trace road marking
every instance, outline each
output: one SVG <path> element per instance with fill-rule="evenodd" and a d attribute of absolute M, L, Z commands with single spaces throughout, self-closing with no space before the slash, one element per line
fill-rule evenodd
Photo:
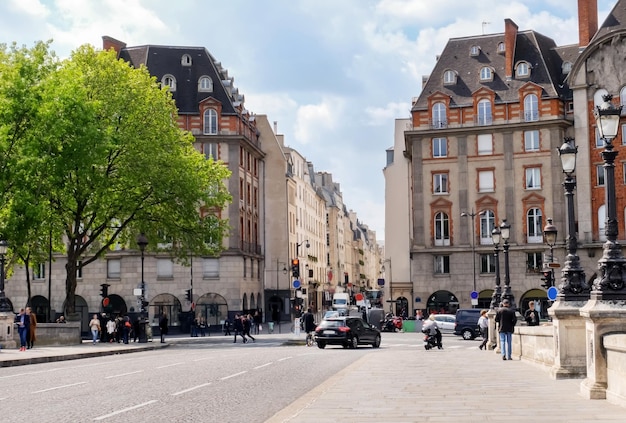
<path fill-rule="evenodd" d="M 106 376 L 105 379 L 109 379 L 119 377 L 135 374 L 143 372 L 143 370 L 137 370 L 139 371 L 130 372 L 116 375 Z"/>
<path fill-rule="evenodd" d="M 177 396 L 194 390 L 197 389 L 210 385 L 212 383 L 208 382 L 210 383 L 207 383 L 195 386 L 172 394 L 172 396 Z"/>
<path fill-rule="evenodd" d="M 287 360 L 294 358 L 290 356 L 289 357 L 285 357 L 277 360 L 279 361 L 279 362 Z"/>
<path fill-rule="evenodd" d="M 59 389 L 76 386 L 79 385 L 85 384 L 88 382 L 79 382 L 72 384 L 59 386 L 45 389 L 32 392 L 33 394 L 40 393 L 41 393 L 54 390 Z"/>
<path fill-rule="evenodd" d="M 157 367 L 156 369 L 161 369 L 175 366 L 180 365 L 185 363 L 182 362 L 177 362 L 179 363 L 174 363 L 162 366 Z"/>
<path fill-rule="evenodd" d="M 223 380 L 221 381 L 231 378 L 247 373 L 247 371 L 243 371 L 241 372 L 235 373 L 235 374 L 224 377 L 219 380 Z"/>
<path fill-rule="evenodd" d="M 157 400 L 152 400 L 147 402 L 130 407 L 116 411 L 112 413 L 94 418 L 95 421 L 103 420 L 110 417 L 126 412 L 134 410 L 138 408 L 158 402 Z"/>
<path fill-rule="evenodd" d="M 254 367 L 253 369 L 260 369 L 262 368 L 270 365 L 274 363 L 270 362 L 268 363 Z"/>

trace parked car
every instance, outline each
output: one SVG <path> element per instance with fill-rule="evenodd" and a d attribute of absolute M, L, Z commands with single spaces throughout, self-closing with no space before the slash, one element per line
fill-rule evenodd
<path fill-rule="evenodd" d="M 453 333 L 455 329 L 455 324 L 456 316 L 449 314 L 435 314 L 434 318 L 439 328 L 442 333 Z"/>
<path fill-rule="evenodd" d="M 339 317 L 333 317 L 323 320 L 318 326 L 315 331 L 315 339 L 318 347 L 322 349 L 329 345 L 340 345 L 346 348 L 357 348 L 358 345 L 369 344 L 374 348 L 379 348 L 381 341 L 381 335 L 379 330 L 374 326 L 364 321 L 362 318 L 354 316 L 341 316 Z"/>
<path fill-rule="evenodd" d="M 473 309 L 458 309 L 456 315 L 456 325 L 454 331 L 454 335 L 461 335 L 464 340 L 472 340 L 480 335 L 480 330 L 478 326 L 478 321 L 481 309 L 475 308 Z"/>

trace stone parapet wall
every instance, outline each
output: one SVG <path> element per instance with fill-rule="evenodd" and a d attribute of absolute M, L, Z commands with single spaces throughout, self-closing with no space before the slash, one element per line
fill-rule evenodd
<path fill-rule="evenodd" d="M 36 330 L 36 340 L 34 346 L 68 346 L 82 344 L 80 322 L 69 322 L 64 324 L 52 323 L 38 323 Z M 13 338 L 17 345 L 20 346 L 19 333 L 18 335 L 17 325 L 15 325 L 13 333 Z"/>
<path fill-rule="evenodd" d="M 554 364 L 555 351 L 554 338 L 554 332 L 551 323 L 539 326 L 517 326 L 513 335 L 512 350 L 512 355 L 517 358 L 529 361 L 544 366 L 548 369 Z"/>
<path fill-rule="evenodd" d="M 626 334 L 608 334 L 603 337 L 603 342 L 606 349 L 607 357 L 607 380 L 606 399 L 610 402 L 626 408 Z"/>

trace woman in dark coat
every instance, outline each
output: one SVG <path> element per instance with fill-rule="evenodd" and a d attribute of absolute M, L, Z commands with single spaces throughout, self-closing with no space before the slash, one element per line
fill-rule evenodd
<path fill-rule="evenodd" d="M 161 343 L 165 343 L 164 337 L 168 332 L 168 320 L 167 316 L 165 312 L 163 312 L 159 322 L 160 335 L 161 339 L 160 341 Z"/>

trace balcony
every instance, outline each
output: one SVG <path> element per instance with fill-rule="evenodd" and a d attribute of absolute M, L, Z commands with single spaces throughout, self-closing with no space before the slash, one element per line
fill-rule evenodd
<path fill-rule="evenodd" d="M 430 119 L 432 120 L 429 120 L 429 125 L 431 129 L 446 129 L 448 126 L 448 121 L 439 119 L 434 120 Z"/>

